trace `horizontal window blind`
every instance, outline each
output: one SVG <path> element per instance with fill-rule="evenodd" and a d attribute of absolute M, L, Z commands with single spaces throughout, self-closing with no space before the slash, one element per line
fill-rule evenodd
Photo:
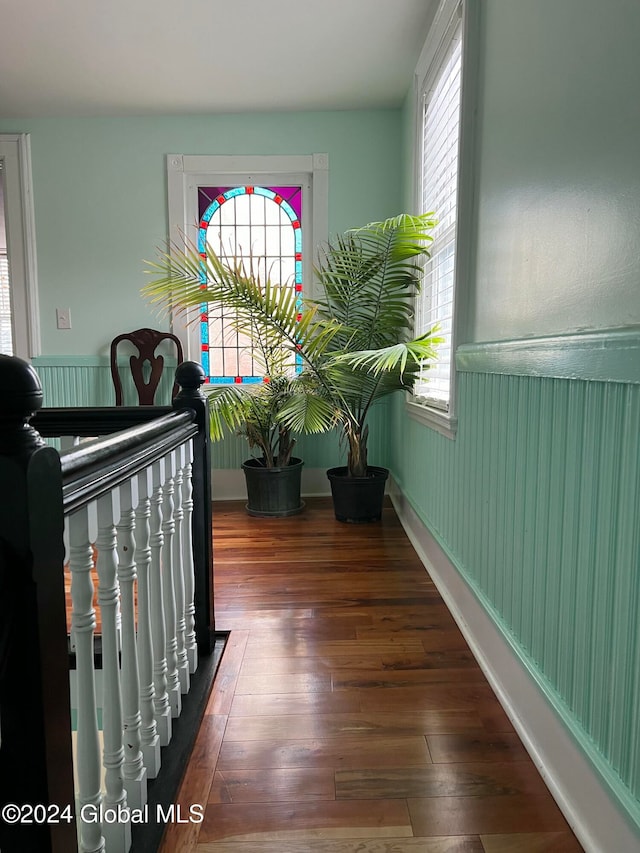
<path fill-rule="evenodd" d="M 7 355 L 13 355 L 13 349 L 12 320 L 11 307 L 11 297 L 9 281 L 9 273 L 8 258 L 6 253 L 0 253 L 0 353 Z"/>
<path fill-rule="evenodd" d="M 455 283 L 455 247 L 457 212 L 459 128 L 460 124 L 462 45 L 462 23 L 457 17 L 449 32 L 435 73 L 428 75 L 422 96 L 422 156 L 421 203 L 423 212 L 433 211 L 437 220 L 430 249 L 431 257 L 426 263 L 422 291 L 418 301 L 416 316 L 417 332 L 424 332 L 436 325 L 445 341 L 438 349 L 438 360 L 425 371 L 413 389 L 416 396 L 439 408 L 448 409 L 450 393 L 452 358 L 452 337 Z"/>

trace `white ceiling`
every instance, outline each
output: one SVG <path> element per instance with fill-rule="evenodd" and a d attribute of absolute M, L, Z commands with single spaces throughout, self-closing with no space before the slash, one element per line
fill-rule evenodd
<path fill-rule="evenodd" d="M 202 0 L 0 0 L 0 117 L 187 114 L 310 109 L 355 109 L 399 106 L 410 84 L 412 73 L 432 17 L 434 0 Z"/>

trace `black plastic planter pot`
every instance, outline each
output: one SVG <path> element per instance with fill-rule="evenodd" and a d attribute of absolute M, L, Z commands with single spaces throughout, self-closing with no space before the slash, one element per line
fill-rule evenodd
<path fill-rule="evenodd" d="M 335 516 L 338 521 L 350 523 L 370 523 L 381 519 L 386 481 L 389 473 L 387 469 L 373 466 L 367 468 L 368 473 L 367 477 L 348 477 L 346 466 L 329 469 L 327 473 L 331 486 Z"/>
<path fill-rule="evenodd" d="M 250 459 L 242 463 L 246 481 L 248 501 L 246 508 L 249 515 L 264 517 L 285 517 L 298 513 L 305 507 L 301 499 L 301 476 L 303 460 L 292 457 L 288 466 L 275 468 L 265 468 L 258 459 Z"/>

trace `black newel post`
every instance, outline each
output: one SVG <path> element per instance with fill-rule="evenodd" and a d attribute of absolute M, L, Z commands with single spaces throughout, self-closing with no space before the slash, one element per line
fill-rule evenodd
<path fill-rule="evenodd" d="M 74 797 L 72 761 L 68 650 L 65 614 L 62 481 L 59 456 L 56 450 L 46 446 L 28 420 L 42 406 L 42 387 L 33 367 L 20 359 L 0 354 L 0 803 L 73 809 Z M 68 822 L 69 811 L 59 824 L 10 823 L 0 818 L 0 849 L 5 853 L 64 853 L 77 850 L 75 818 Z"/>
<path fill-rule="evenodd" d="M 174 409 L 194 409 L 199 433 L 194 439 L 194 456 L 192 476 L 193 504 L 192 528 L 195 578 L 195 629 L 199 649 L 202 654 L 208 654 L 213 650 L 215 629 L 213 599 L 212 518 L 211 495 L 211 460 L 209 422 L 209 402 L 200 389 L 205 380 L 205 374 L 200 364 L 187 360 L 177 367 L 175 375 L 180 391 L 173 401 Z"/>

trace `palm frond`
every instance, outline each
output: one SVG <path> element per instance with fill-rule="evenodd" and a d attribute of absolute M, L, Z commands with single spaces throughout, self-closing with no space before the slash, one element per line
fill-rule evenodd
<path fill-rule="evenodd" d="M 316 275 L 323 287 L 323 295 L 318 301 L 321 316 L 337 319 L 343 327 L 341 342 L 352 350 L 370 349 L 387 346 L 405 338 L 413 316 L 413 297 L 419 291 L 424 260 L 429 257 L 428 246 L 432 239 L 430 231 L 435 223 L 432 213 L 418 216 L 403 215 L 349 231 L 335 239 L 321 254 L 316 270 Z"/>
<path fill-rule="evenodd" d="M 444 338 L 434 336 L 432 330 L 410 341 L 402 342 L 386 347 L 373 350 L 340 353 L 333 356 L 336 362 L 346 364 L 356 368 L 364 368 L 378 376 L 382 373 L 399 369 L 401 377 L 408 364 L 413 369 L 420 368 L 424 361 L 437 358 L 436 346 L 444 342 Z"/>
<path fill-rule="evenodd" d="M 226 429 L 232 431 L 240 427 L 250 415 L 253 399 L 251 395 L 256 392 L 234 385 L 221 387 L 208 394 L 210 414 L 210 433 L 213 440 L 219 440 L 223 438 Z"/>
<path fill-rule="evenodd" d="M 304 393 L 292 395 L 280 411 L 279 416 L 282 422 L 288 426 L 293 432 L 304 433 L 308 434 L 325 432 L 341 421 L 341 410 L 333 405 L 330 399 L 318 394 L 308 391 Z"/>

